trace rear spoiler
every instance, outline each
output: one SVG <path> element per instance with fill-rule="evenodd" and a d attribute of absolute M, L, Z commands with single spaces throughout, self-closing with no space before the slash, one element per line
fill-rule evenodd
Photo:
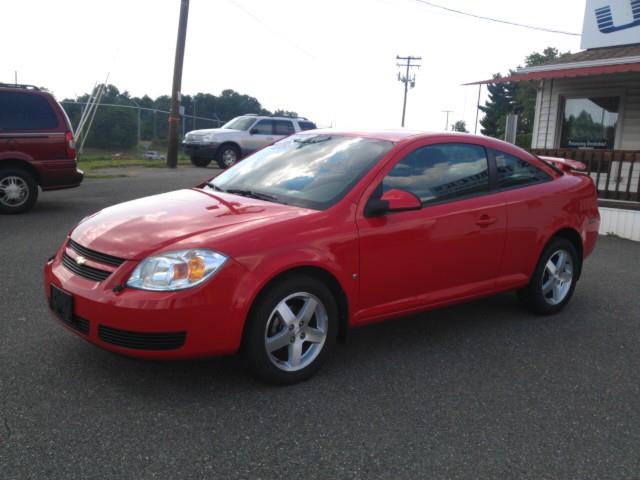
<path fill-rule="evenodd" d="M 537 157 L 555 169 L 566 172 L 578 171 L 579 172 L 587 172 L 587 166 L 583 163 L 575 160 L 557 157 L 539 156 Z"/>

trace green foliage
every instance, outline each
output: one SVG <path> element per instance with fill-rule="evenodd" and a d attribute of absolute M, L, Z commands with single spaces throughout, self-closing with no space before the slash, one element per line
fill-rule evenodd
<path fill-rule="evenodd" d="M 275 116 L 282 117 L 297 118 L 298 116 L 297 112 L 296 112 L 285 110 L 278 109 L 272 114 Z"/>
<path fill-rule="evenodd" d="M 164 95 L 153 99 L 147 95 L 140 97 L 131 97 L 127 91 L 122 92 L 113 85 L 107 85 L 101 104 L 122 105 L 122 108 L 101 105 L 98 109 L 84 148 L 96 148 L 114 151 L 126 150 L 136 146 L 138 133 L 138 110 L 134 108 L 125 108 L 139 106 L 150 110 L 140 110 L 141 142 L 165 145 L 168 134 L 168 113 L 171 105 L 171 97 Z M 237 116 L 250 113 L 269 115 L 269 111 L 264 108 L 257 99 L 248 95 L 239 93 L 231 89 L 226 89 L 218 96 L 206 93 L 198 93 L 193 96 L 183 94 L 181 103 L 187 115 L 201 118 L 185 118 L 183 123 L 184 133 L 193 130 L 217 127 Z M 74 99 L 63 99 L 63 106 L 75 128 L 78 124 L 84 106 L 67 102 L 87 102 L 90 96 L 86 94 Z M 296 112 L 277 110 L 276 113 L 297 116 Z"/>
<path fill-rule="evenodd" d="M 484 106 L 479 107 L 486 114 L 481 121 L 482 134 L 497 138 L 504 138 L 506 118 L 510 112 L 519 115 L 517 144 L 530 149 L 534 121 L 537 92 L 537 82 L 533 81 L 515 82 L 488 85 L 489 99 Z M 556 48 L 548 47 L 542 53 L 534 52 L 525 58 L 525 63 L 527 67 L 537 66 L 563 57 L 571 53 L 560 53 Z M 511 70 L 508 75 L 513 75 L 517 71 Z M 501 74 L 495 74 L 494 78 L 501 78 Z"/>
<path fill-rule="evenodd" d="M 452 126 L 452 131 L 465 133 L 469 133 L 466 127 L 466 123 L 464 120 L 460 120 L 455 122 Z"/>

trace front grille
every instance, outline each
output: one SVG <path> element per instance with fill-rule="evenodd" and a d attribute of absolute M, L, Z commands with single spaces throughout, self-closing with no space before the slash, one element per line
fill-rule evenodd
<path fill-rule="evenodd" d="M 120 266 L 125 260 L 114 256 L 98 252 L 87 248 L 80 245 L 76 242 L 69 238 L 68 246 L 79 254 L 89 259 L 97 262 L 115 266 Z"/>
<path fill-rule="evenodd" d="M 66 325 L 79 332 L 85 335 L 89 335 L 89 321 L 83 318 L 73 315 L 73 317 L 70 321 L 59 316 L 56 317 Z"/>
<path fill-rule="evenodd" d="M 104 326 L 99 324 L 98 335 L 101 340 L 107 343 L 131 349 L 146 350 L 174 350 L 183 346 L 186 338 L 186 332 L 156 333 L 146 333 L 126 331 Z"/>
<path fill-rule="evenodd" d="M 62 262 L 65 267 L 76 274 L 85 278 L 98 282 L 100 282 L 108 278 L 111 272 L 102 270 L 85 265 L 78 265 L 71 257 L 64 253 L 62 258 Z"/>

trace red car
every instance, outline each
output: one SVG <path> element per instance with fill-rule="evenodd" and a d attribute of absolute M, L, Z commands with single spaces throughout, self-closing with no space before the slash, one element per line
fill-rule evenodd
<path fill-rule="evenodd" d="M 44 269 L 45 290 L 51 308 L 69 329 L 103 348 L 126 355 L 157 359 L 173 359 L 226 354 L 241 351 L 251 370 L 261 378 L 275 383 L 291 383 L 307 378 L 317 370 L 336 341 L 350 328 L 515 289 L 524 305 L 540 314 L 555 314 L 567 304 L 580 277 L 583 260 L 594 250 L 599 224 L 596 191 L 591 178 L 574 170 L 577 165 L 556 158 L 546 162 L 516 147 L 497 140 L 461 134 L 431 134 L 405 131 L 367 133 L 318 130 L 291 136 L 251 156 L 210 181 L 195 188 L 166 193 L 109 207 L 81 221 Z"/>
<path fill-rule="evenodd" d="M 0 213 L 21 213 L 33 207 L 38 197 L 38 186 L 43 190 L 53 190 L 77 187 L 83 179 L 83 172 L 77 168 L 76 155 L 71 125 L 64 110 L 51 94 L 36 87 L 23 85 L 0 84 Z"/>

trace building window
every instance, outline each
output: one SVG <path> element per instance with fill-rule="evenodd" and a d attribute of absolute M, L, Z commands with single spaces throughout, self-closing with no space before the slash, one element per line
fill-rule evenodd
<path fill-rule="evenodd" d="M 620 101 L 620 97 L 593 97 L 589 98 L 578 98 L 566 99 L 565 103 L 560 148 L 568 148 L 614 149 L 614 146 Z"/>

